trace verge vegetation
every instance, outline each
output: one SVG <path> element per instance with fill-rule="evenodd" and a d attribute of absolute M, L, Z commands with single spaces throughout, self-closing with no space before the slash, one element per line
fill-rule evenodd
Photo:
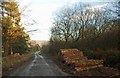
<path fill-rule="evenodd" d="M 60 50 L 60 49 L 75 48 L 79 49 L 79 50 L 83 51 L 84 55 L 88 57 L 87 58 L 104 60 L 104 65 L 107 66 L 113 67 L 119 69 L 120 69 L 120 49 L 119 45 L 120 41 L 120 34 L 119 36 L 120 30 L 120 19 L 118 10 L 111 10 L 108 7 L 99 9 L 97 8 L 92 9 L 94 8 L 92 6 L 83 4 L 81 3 L 77 3 L 71 6 L 65 6 L 58 11 L 54 17 L 53 27 L 51 29 L 51 37 L 48 45 L 42 47 L 42 52 L 51 57 L 56 57 L 56 59 L 59 55 L 58 54 Z M 116 2 L 112 7 L 115 9 L 116 9 L 120 8 L 120 2 Z M 59 58 L 58 59 L 59 61 Z"/>

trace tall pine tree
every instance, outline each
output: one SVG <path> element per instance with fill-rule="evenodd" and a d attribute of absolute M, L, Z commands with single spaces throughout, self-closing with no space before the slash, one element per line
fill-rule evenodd
<path fill-rule="evenodd" d="M 20 23 L 21 17 L 20 19 L 21 15 L 18 3 L 16 1 L 10 0 L 6 2 L 2 2 L 1 5 L 2 3 L 2 14 L 3 12 L 2 17 L 3 15 L 2 19 L 2 23 L 1 21 L 2 25 L 2 38 L 4 53 L 5 51 L 6 55 L 10 54 L 12 52 L 22 52 L 20 51 L 25 52 L 28 48 L 29 34 L 28 36 L 24 30 L 24 26 L 23 28 L 22 25 Z"/>

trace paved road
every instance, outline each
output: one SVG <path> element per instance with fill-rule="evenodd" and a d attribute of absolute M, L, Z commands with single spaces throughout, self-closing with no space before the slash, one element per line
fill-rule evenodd
<path fill-rule="evenodd" d="M 62 71 L 59 67 L 50 60 L 49 59 L 45 59 L 42 55 L 40 55 L 37 53 L 36 52 L 33 60 L 32 60 L 27 64 L 23 66 L 22 66 L 14 72 L 10 74 L 12 75 L 9 76 L 67 76 L 67 74 L 63 72 Z"/>

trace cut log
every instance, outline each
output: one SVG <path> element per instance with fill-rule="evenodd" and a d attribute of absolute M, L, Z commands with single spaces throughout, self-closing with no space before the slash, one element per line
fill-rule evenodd
<path fill-rule="evenodd" d="M 77 72 L 85 70 L 87 70 L 98 67 L 102 67 L 103 65 L 103 60 L 98 60 L 90 59 L 86 59 L 88 58 L 84 56 L 82 51 L 80 51 L 77 49 L 61 49 L 60 51 L 60 55 L 62 58 L 64 62 L 67 66 L 71 66 L 71 68 L 75 69 Z"/>

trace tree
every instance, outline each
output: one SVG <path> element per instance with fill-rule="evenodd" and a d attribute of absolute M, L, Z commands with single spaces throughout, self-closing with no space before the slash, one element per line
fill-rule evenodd
<path fill-rule="evenodd" d="M 106 23 L 108 19 L 107 18 L 107 14 L 110 12 L 106 11 L 103 11 L 102 9 L 102 11 L 98 9 L 94 9 L 94 10 L 90 7 L 92 6 L 81 4 L 77 4 L 72 6 L 71 7 L 63 8 L 56 14 L 53 24 L 54 25 L 52 29 L 51 30 L 51 36 L 52 38 L 50 39 L 56 40 L 65 41 L 65 46 L 66 44 L 67 46 L 66 42 L 67 43 L 70 41 L 78 42 L 78 41 L 89 38 L 90 40 L 90 38 L 86 36 L 88 35 L 92 35 L 90 36 L 97 38 L 100 34 L 101 33 L 105 31 L 106 30 L 105 27 L 105 23 Z M 89 30 L 93 32 L 92 33 L 90 32 L 86 34 L 87 29 L 89 32 Z"/>
<path fill-rule="evenodd" d="M 21 17 L 20 19 L 21 15 L 21 12 L 19 11 L 19 7 L 18 3 L 12 0 L 8 0 L 10 1 L 4 2 L 3 0 L 2 5 L 3 10 L 2 11 L 4 12 L 1 12 L 5 14 L 3 14 L 2 23 L 2 32 L 3 38 L 2 36 L 3 47 L 6 54 L 7 55 L 11 52 L 16 51 L 15 48 L 17 49 L 17 52 L 21 52 L 15 47 L 20 47 L 20 46 L 24 48 L 27 48 L 23 50 L 25 51 L 28 47 L 28 43 L 29 37 L 24 30 L 24 26 L 23 28 L 22 25 L 20 23 Z"/>
<path fill-rule="evenodd" d="M 71 20 L 72 18 L 71 17 L 74 13 L 71 8 L 65 8 L 61 11 L 60 12 L 58 15 L 57 14 L 54 20 L 54 26 L 51 30 L 52 32 L 51 33 L 53 34 L 52 37 L 56 37 L 57 40 L 57 37 L 60 41 L 61 40 L 65 41 L 65 45 L 66 45 L 68 41 L 71 34 L 71 22 L 72 24 Z"/>

